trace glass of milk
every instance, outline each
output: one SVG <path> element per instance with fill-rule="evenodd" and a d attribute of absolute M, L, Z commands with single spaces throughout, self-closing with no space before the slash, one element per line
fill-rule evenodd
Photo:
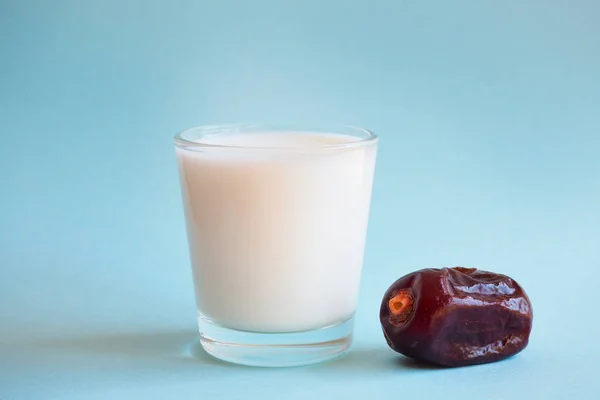
<path fill-rule="evenodd" d="M 196 127 L 179 133 L 175 140 L 195 291 L 201 344 L 208 353 L 220 359 L 241 364 L 260 366 L 289 366 L 315 363 L 337 357 L 347 351 L 352 341 L 353 321 L 359 289 L 378 139 L 374 134 L 364 129 L 345 126 L 307 126 L 287 124 L 240 124 Z"/>

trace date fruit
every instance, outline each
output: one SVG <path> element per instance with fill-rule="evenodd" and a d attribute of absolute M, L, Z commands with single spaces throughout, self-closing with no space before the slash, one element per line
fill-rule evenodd
<path fill-rule="evenodd" d="M 533 315 L 530 300 L 519 284 L 508 276 L 464 267 L 426 269 L 414 272 L 399 279 L 385 292 L 380 311 L 380 318 L 384 334 L 388 344 L 396 352 L 423 362 L 452 367 L 479 364 L 502 360 L 519 352 L 527 346 L 532 326 Z"/>

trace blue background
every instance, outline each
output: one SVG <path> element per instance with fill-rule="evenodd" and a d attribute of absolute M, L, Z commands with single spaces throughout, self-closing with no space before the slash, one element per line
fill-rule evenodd
<path fill-rule="evenodd" d="M 0 0 L 0 399 L 84 399 L 339 398 L 547 399 L 600 398 L 598 284 L 600 257 L 600 4 L 594 0 L 282 1 Z M 320 121 L 361 125 L 380 134 L 380 147 L 354 347 L 345 359 L 311 367 L 272 370 L 237 367 L 212 360 L 193 344 L 197 340 L 194 303 L 172 137 L 176 131 L 196 124 L 272 120 Z M 378 308 L 383 291 L 398 277 L 416 269 L 460 264 L 510 274 L 526 288 L 534 304 L 534 328 L 528 349 L 502 363 L 448 370 L 424 368 L 405 362 L 388 349 L 379 329 Z"/>

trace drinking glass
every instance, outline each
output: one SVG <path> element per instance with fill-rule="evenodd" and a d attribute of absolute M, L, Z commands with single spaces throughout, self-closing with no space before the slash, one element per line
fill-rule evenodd
<path fill-rule="evenodd" d="M 346 352 L 352 341 L 353 323 L 359 289 L 378 139 L 368 130 L 346 126 L 315 126 L 296 124 L 227 124 L 195 127 L 176 134 L 175 141 L 197 308 L 201 346 L 210 354 L 225 361 L 256 366 L 288 366 L 310 364 L 334 358 Z"/>

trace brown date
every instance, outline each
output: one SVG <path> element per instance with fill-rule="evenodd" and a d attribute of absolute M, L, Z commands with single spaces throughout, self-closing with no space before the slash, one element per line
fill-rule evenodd
<path fill-rule="evenodd" d="M 469 268 L 455 267 L 449 268 L 419 270 L 399 279 L 385 292 L 380 311 L 380 318 L 385 338 L 392 349 L 406 356 L 423 362 L 452 367 L 486 363 L 502 360 L 519 352 L 527 346 L 532 326 L 533 315 L 530 300 L 517 282 L 507 276 Z"/>

